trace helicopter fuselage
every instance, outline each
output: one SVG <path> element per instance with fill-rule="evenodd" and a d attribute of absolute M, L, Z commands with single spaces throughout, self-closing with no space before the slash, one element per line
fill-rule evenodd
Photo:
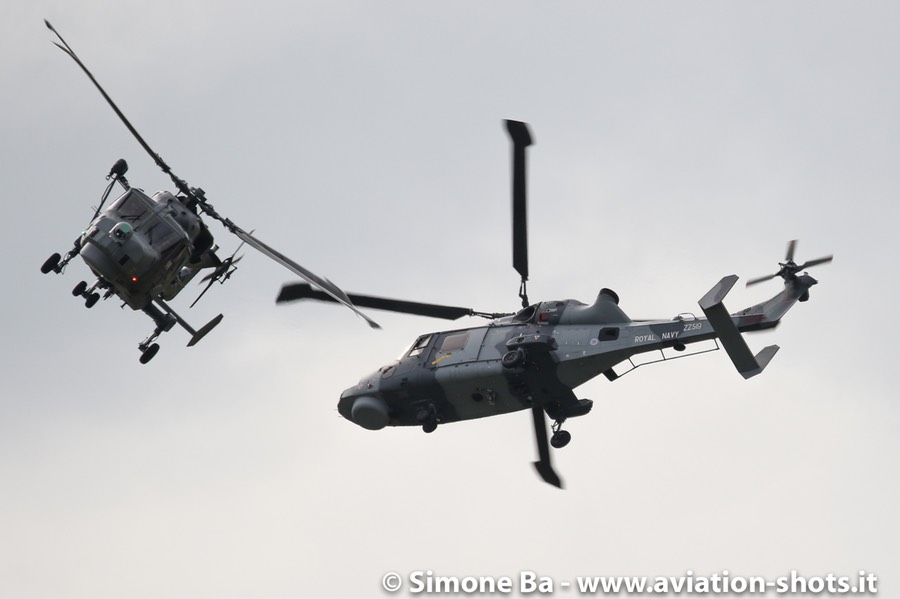
<path fill-rule="evenodd" d="M 125 303 L 135 310 L 146 308 L 154 298 L 168 300 L 175 297 L 202 267 L 215 265 L 211 255 L 204 265 L 203 256 L 212 246 L 212 237 L 197 214 L 190 210 L 175 196 L 165 190 L 149 197 L 139 189 L 130 188 L 94 220 L 81 237 L 81 256 L 96 276 L 110 286 Z"/>
<path fill-rule="evenodd" d="M 687 345 L 720 337 L 710 320 L 683 313 L 670 320 L 632 321 L 617 305 L 618 297 L 604 289 L 592 306 L 573 300 L 542 302 L 484 326 L 421 335 L 399 359 L 366 376 L 342 394 L 338 406 L 339 414 L 361 426 L 373 430 L 392 426 L 433 425 L 509 413 L 540 406 L 556 421 L 588 413 L 593 402 L 575 398 L 573 389 L 601 374 L 614 381 L 619 375 L 612 368 L 637 354 L 655 351 L 683 352 Z M 783 291 L 769 300 L 731 315 L 731 321 L 738 331 L 750 331 L 776 327 L 782 315 L 816 283 L 811 277 L 803 276 L 787 283 Z"/>

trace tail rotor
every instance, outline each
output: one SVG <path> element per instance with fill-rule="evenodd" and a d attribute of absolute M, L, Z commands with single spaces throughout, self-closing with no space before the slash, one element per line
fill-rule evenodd
<path fill-rule="evenodd" d="M 233 254 L 226 258 L 215 268 L 213 272 L 202 278 L 201 283 L 207 282 L 206 286 L 190 306 L 192 308 L 204 295 L 214 283 L 218 282 L 222 284 L 230 278 L 233 273 L 237 270 L 236 263 L 242 259 L 243 255 L 235 257 L 237 253 L 244 244 L 243 241 L 237 248 Z"/>
<path fill-rule="evenodd" d="M 781 277 L 786 281 L 790 281 L 796 279 L 797 273 L 804 271 L 813 266 L 831 262 L 833 258 L 833 254 L 812 260 L 807 261 L 799 265 L 794 262 L 794 256 L 797 243 L 797 240 L 791 240 L 788 245 L 785 261 L 779 263 L 780 269 L 776 273 L 748 280 L 746 284 L 748 286 L 770 280 L 776 277 Z"/>

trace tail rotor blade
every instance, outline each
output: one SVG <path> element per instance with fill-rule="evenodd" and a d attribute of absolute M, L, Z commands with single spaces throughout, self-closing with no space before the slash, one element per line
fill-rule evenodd
<path fill-rule="evenodd" d="M 787 282 L 791 282 L 797 278 L 797 274 L 813 266 L 830 262 L 833 260 L 833 254 L 816 259 L 808 261 L 798 265 L 793 261 L 797 244 L 797 240 L 791 240 L 788 245 L 785 262 L 779 263 L 780 269 L 777 273 L 749 280 L 746 284 L 748 286 L 767 281 L 776 277 L 781 277 Z"/>
<path fill-rule="evenodd" d="M 206 286 L 201 292 L 195 300 L 190 304 L 189 308 L 193 308 L 211 287 L 216 281 L 216 278 L 210 277 L 206 277 L 201 282 L 209 280 Z"/>
<path fill-rule="evenodd" d="M 216 268 L 212 273 L 208 274 L 201 279 L 199 283 L 203 283 L 208 281 L 215 282 L 228 267 L 227 262 L 223 262 L 223 264 Z"/>

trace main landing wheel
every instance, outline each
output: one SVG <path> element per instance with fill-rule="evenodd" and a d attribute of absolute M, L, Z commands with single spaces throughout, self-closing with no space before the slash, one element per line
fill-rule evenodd
<path fill-rule="evenodd" d="M 95 292 L 87 296 L 85 303 L 86 308 L 90 308 L 94 306 L 100 298 L 100 295 Z"/>
<path fill-rule="evenodd" d="M 85 292 L 87 288 L 87 283 L 84 281 L 80 281 L 75 287 L 72 291 L 73 296 L 82 296 Z"/>
<path fill-rule="evenodd" d="M 41 267 L 41 271 L 43 274 L 47 274 L 56 268 L 59 264 L 61 257 L 60 253 L 54 253 L 45 261 Z"/>
<path fill-rule="evenodd" d="M 567 431 L 563 430 L 558 430 L 553 434 L 551 438 L 550 443 L 553 447 L 558 449 L 566 446 L 571 440 L 571 433 Z"/>
<path fill-rule="evenodd" d="M 158 344 L 154 343 L 142 351 L 142 352 L 139 360 L 141 364 L 145 364 L 149 362 L 156 354 L 160 348 Z"/>

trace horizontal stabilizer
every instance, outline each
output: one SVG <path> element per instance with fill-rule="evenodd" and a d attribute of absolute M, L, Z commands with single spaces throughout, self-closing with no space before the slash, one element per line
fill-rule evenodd
<path fill-rule="evenodd" d="M 698 303 L 721 341 L 724 348 L 741 375 L 746 379 L 761 373 L 779 348 L 777 345 L 768 346 L 754 356 L 728 312 L 723 303 L 724 298 L 739 278 L 735 275 L 726 276 L 706 294 Z"/>
<path fill-rule="evenodd" d="M 223 318 L 223 314 L 219 314 L 199 330 L 193 333 L 192 337 L 187 346 L 190 347 L 194 345 L 202 339 L 207 334 L 220 323 Z"/>

